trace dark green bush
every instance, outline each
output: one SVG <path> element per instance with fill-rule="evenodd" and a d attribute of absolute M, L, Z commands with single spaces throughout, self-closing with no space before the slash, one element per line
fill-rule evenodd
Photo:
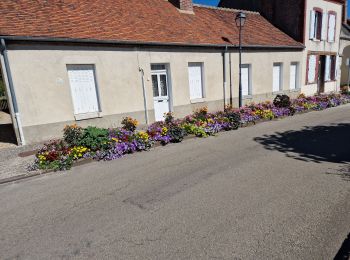
<path fill-rule="evenodd" d="M 109 137 L 108 139 L 109 134 L 108 130 L 103 128 L 92 127 L 88 127 L 83 130 L 82 136 L 79 142 L 79 145 L 82 146 L 89 148 L 93 151 L 108 149 L 109 145 Z"/>
<path fill-rule="evenodd" d="M 186 134 L 184 129 L 180 127 L 176 126 L 174 126 L 169 129 L 168 133 L 170 137 L 171 142 L 176 143 L 182 142 L 182 141 L 184 138 L 185 134 Z"/>
<path fill-rule="evenodd" d="M 277 95 L 274 100 L 273 103 L 276 107 L 283 108 L 289 108 L 291 106 L 291 102 L 289 96 L 285 95 Z"/>

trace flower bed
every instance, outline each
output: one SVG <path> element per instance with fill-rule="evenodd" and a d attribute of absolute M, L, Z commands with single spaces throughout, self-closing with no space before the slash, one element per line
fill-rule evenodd
<path fill-rule="evenodd" d="M 158 143 L 164 145 L 171 143 L 179 143 L 187 136 L 206 137 L 214 135 L 221 131 L 228 131 L 237 129 L 242 126 L 259 121 L 292 116 L 296 113 L 300 113 L 315 110 L 321 110 L 343 104 L 350 103 L 350 93 L 344 93 L 342 94 L 326 94 L 307 97 L 301 94 L 297 99 L 290 100 L 288 96 L 284 95 L 278 95 L 273 102 L 265 102 L 257 104 L 253 103 L 240 109 L 228 107 L 223 111 L 219 111 L 214 113 L 209 113 L 206 107 L 196 110 L 193 114 L 181 119 L 175 119 L 172 113 L 165 114 L 165 120 L 161 122 L 156 122 L 143 131 L 136 130 L 138 123 L 136 120 L 129 117 L 123 119 L 121 128 L 113 129 L 108 129 L 93 127 L 82 128 L 76 125 L 66 126 L 64 130 L 63 139 L 51 141 L 43 146 L 41 150 L 36 154 L 36 159 L 29 170 L 67 170 L 71 168 L 74 162 L 85 159 L 104 160 L 113 160 L 129 154 L 148 150 Z"/>

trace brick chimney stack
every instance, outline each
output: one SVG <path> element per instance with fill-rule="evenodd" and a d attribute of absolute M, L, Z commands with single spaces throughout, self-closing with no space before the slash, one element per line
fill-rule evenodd
<path fill-rule="evenodd" d="M 192 0 L 169 0 L 169 2 L 173 4 L 175 6 L 182 11 L 192 13 L 193 11 L 193 4 Z"/>

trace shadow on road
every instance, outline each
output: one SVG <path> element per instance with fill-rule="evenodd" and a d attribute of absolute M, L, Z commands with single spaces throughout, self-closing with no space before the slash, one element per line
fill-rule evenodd
<path fill-rule="evenodd" d="M 350 232 L 347 237 L 344 241 L 341 247 L 338 252 L 334 258 L 334 260 L 346 260 L 350 259 Z"/>
<path fill-rule="evenodd" d="M 263 145 L 268 150 L 275 150 L 286 154 L 286 156 L 302 161 L 319 163 L 323 162 L 346 163 L 350 163 L 350 124 L 346 123 L 339 124 L 334 124 L 327 126 L 321 126 L 305 127 L 301 130 L 295 131 L 277 132 L 271 135 L 266 135 L 254 138 L 255 141 Z"/>

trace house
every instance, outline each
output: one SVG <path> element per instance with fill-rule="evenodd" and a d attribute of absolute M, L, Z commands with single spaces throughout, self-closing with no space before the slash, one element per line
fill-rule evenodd
<path fill-rule="evenodd" d="M 350 82 L 350 20 L 345 19 L 347 20 L 343 22 L 343 24 L 341 29 L 340 42 L 340 56 L 342 57 L 341 70 L 341 86 L 349 86 Z"/>
<path fill-rule="evenodd" d="M 93 125 L 104 127 L 118 127 L 123 117 L 131 116 L 144 125 L 162 119 L 164 113 L 171 111 L 179 118 L 189 114 L 196 108 L 206 106 L 212 111 L 221 110 L 228 104 L 238 105 L 238 29 L 235 24 L 236 10 L 195 5 L 189 0 L 107 0 L 83 1 L 77 0 L 23 1 L 1 0 L 0 7 L 1 64 L 15 130 L 19 144 L 27 144 L 60 137 L 66 124 Z M 244 48 L 242 76 L 243 93 L 245 102 L 273 99 L 276 93 L 285 93 L 296 96 L 300 93 L 301 79 L 301 67 L 304 46 L 275 27 L 258 13 L 246 11 L 247 19 L 243 31 L 243 42 Z"/>
<path fill-rule="evenodd" d="M 346 17 L 346 8 L 342 8 L 347 2 L 343 0 L 286 0 L 282 1 L 278 0 L 221 0 L 219 6 L 250 10 L 257 11 L 275 26 L 283 31 L 297 41 L 305 45 L 303 61 L 302 77 L 303 81 L 302 92 L 308 95 L 325 92 L 335 91 L 339 89 L 340 81 L 339 65 L 341 61 L 339 58 L 340 49 L 339 44 L 340 31 L 343 18 Z"/>

